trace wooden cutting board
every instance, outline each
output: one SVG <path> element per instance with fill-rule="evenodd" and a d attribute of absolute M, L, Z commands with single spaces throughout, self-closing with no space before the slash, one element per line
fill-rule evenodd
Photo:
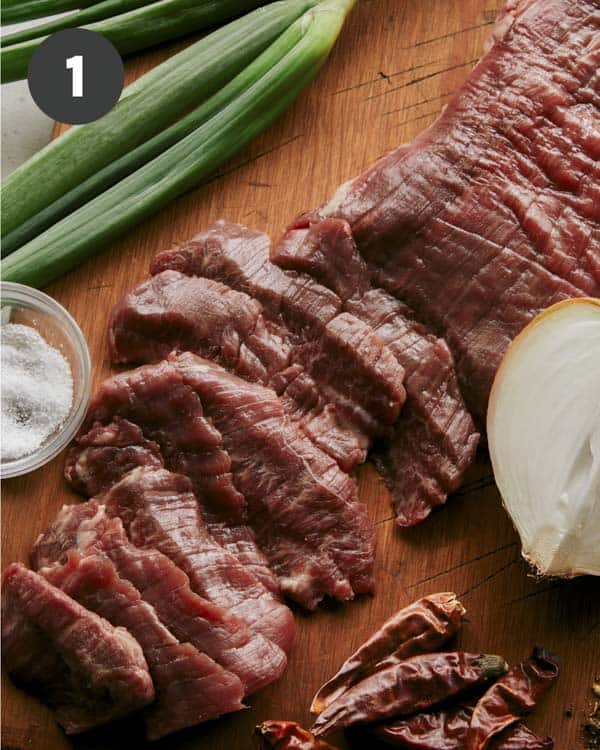
<path fill-rule="evenodd" d="M 119 297 L 146 276 L 152 254 L 189 237 L 213 220 L 221 217 L 253 226 L 277 237 L 291 217 L 328 197 L 337 186 L 400 143 L 411 140 L 433 120 L 478 59 L 501 0 L 362 0 L 353 12 L 333 54 L 322 73 L 285 117 L 204 185 L 170 206 L 97 257 L 47 290 L 75 316 L 90 344 L 96 385 L 110 373 L 106 352 L 106 328 L 110 309 Z M 249 710 L 179 734 L 154 745 L 173 750 L 242 750 L 250 747 L 253 725 L 268 718 L 291 719 L 310 725 L 308 709 L 313 693 L 337 668 L 346 656 L 388 616 L 421 595 L 445 589 L 457 592 L 468 609 L 468 621 L 457 642 L 462 649 L 503 654 L 512 663 L 529 654 L 532 644 L 541 643 L 562 655 L 562 676 L 544 704 L 531 718 L 530 727 L 554 736 L 556 750 L 583 748 L 580 728 L 590 707 L 592 680 L 600 674 L 600 587 L 597 580 L 537 581 L 520 558 L 518 540 L 501 506 L 487 459 L 482 455 L 462 490 L 449 500 L 447 507 L 415 530 L 401 531 L 394 525 L 387 492 L 370 466 L 358 470 L 361 496 L 368 506 L 377 531 L 377 594 L 346 605 L 326 607 L 314 615 L 297 614 L 298 635 L 284 679 L 250 700 Z M 133 720 L 82 737 L 68 739 L 56 726 L 48 709 L 4 680 L 3 687 L 2 747 L 6 750 L 126 749 L 143 747 L 141 726 Z M 2 509 L 2 565 L 27 558 L 31 544 L 64 503 L 77 501 L 62 479 L 63 457 L 29 476 L 5 482 Z M 174 46 L 129 61 L 128 78 L 133 79 L 173 51 Z"/>

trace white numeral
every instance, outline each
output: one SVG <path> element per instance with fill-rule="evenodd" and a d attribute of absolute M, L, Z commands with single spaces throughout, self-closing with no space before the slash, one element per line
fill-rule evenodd
<path fill-rule="evenodd" d="M 78 98 L 83 97 L 83 55 L 77 55 L 66 60 L 66 68 L 72 70 L 72 96 Z"/>

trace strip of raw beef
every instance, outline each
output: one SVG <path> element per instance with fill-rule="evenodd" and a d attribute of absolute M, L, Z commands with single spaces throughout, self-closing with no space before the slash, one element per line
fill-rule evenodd
<path fill-rule="evenodd" d="M 14 562 L 5 570 L 2 580 L 2 652 L 4 667 L 19 682 L 41 696 L 56 711 L 56 719 L 68 734 L 79 733 L 126 715 L 151 703 L 154 698 L 154 689 L 145 658 L 137 641 L 124 628 L 115 628 L 108 621 L 89 611 L 37 574 Z"/>
<path fill-rule="evenodd" d="M 296 629 L 291 611 L 228 551 L 215 542 L 201 517 L 199 507 L 188 478 L 162 469 L 152 470 L 141 468 L 132 471 L 109 491 L 102 499 L 108 514 L 120 518 L 132 543 L 139 547 L 159 550 L 173 560 L 188 576 L 192 590 L 240 618 L 255 632 L 260 633 L 289 653 Z"/>
<path fill-rule="evenodd" d="M 328 453 L 346 470 L 365 459 L 371 436 L 363 430 L 364 418 L 358 423 L 348 420 L 346 403 L 332 402 L 302 365 L 294 362 L 295 348 L 284 329 L 264 317 L 261 304 L 243 292 L 237 292 L 214 280 L 167 270 L 151 278 L 123 297 L 113 309 L 109 331 L 111 360 L 116 364 L 136 364 L 156 362 L 165 358 L 173 351 L 190 351 L 213 360 L 245 379 L 273 387 L 299 425 L 317 445 Z"/>
<path fill-rule="evenodd" d="M 407 399 L 390 439 L 379 445 L 373 457 L 390 487 L 399 525 L 408 526 L 421 522 L 435 507 L 444 503 L 448 494 L 458 488 L 474 458 L 479 436 L 460 394 L 451 353 L 444 341 L 433 336 L 414 320 L 414 316 L 408 307 L 381 289 L 370 289 L 368 268 L 358 252 L 348 223 L 342 220 L 326 219 L 307 228 L 287 231 L 283 241 L 272 251 L 273 262 L 286 268 L 304 272 L 336 292 L 343 301 L 345 309 L 368 323 L 394 354 L 404 369 Z"/>
<path fill-rule="evenodd" d="M 171 470 L 191 477 L 196 492 L 205 500 L 215 505 L 221 513 L 227 511 L 232 518 L 242 519 L 245 501 L 233 484 L 230 457 L 223 448 L 220 433 L 204 415 L 202 403 L 192 389 L 185 385 L 179 372 L 167 363 L 156 365 L 154 377 L 146 379 L 141 371 L 132 376 L 128 373 L 106 380 L 101 390 L 91 401 L 86 419 L 67 457 L 65 476 L 77 490 L 92 497 L 108 487 L 113 476 L 119 479 L 122 474 L 114 460 L 115 435 L 119 451 L 124 420 L 126 420 L 128 441 L 139 440 L 137 451 L 129 444 L 123 468 L 132 468 L 136 465 L 157 465 L 155 447 L 159 446 L 162 461 Z M 90 450 L 91 445 L 102 450 Z"/>
<path fill-rule="evenodd" d="M 119 576 L 113 563 L 103 555 L 90 555 L 83 557 L 75 550 L 70 550 L 64 565 L 56 564 L 40 570 L 40 575 L 88 609 L 104 618 L 114 625 L 124 628 L 136 638 L 144 653 L 155 688 L 155 700 L 144 712 L 148 739 L 154 740 L 171 733 L 243 708 L 242 702 L 244 689 L 240 680 L 190 644 L 179 642 L 160 621 L 154 609 L 142 599 L 138 590 L 128 581 Z"/>
<path fill-rule="evenodd" d="M 378 435 L 396 420 L 405 397 L 402 385 L 403 371 L 395 358 L 369 326 L 342 310 L 342 302 L 336 294 L 307 276 L 282 270 L 269 261 L 270 240 L 268 236 L 240 225 L 218 221 L 185 245 L 158 254 L 150 265 L 153 274 L 170 269 L 219 281 L 258 300 L 269 320 L 288 331 L 295 346 L 293 357 L 319 385 L 320 389 L 346 418 L 370 436 Z"/>
<path fill-rule="evenodd" d="M 162 468 L 163 462 L 158 443 L 145 439 L 140 427 L 117 416 L 112 423 L 106 425 L 100 424 L 93 426 L 88 433 L 80 434 L 72 447 L 68 450 L 64 475 L 76 491 L 88 497 L 97 497 L 104 493 L 136 467 Z M 279 594 L 280 590 L 277 580 L 268 566 L 268 561 L 257 545 L 254 533 L 248 526 L 241 524 L 233 525 L 230 518 L 227 522 L 220 520 L 221 513 L 213 513 L 205 504 L 200 510 L 212 537 L 273 594 Z"/>
<path fill-rule="evenodd" d="M 135 414 L 145 437 L 155 439 L 161 446 L 174 444 L 169 431 L 172 423 L 186 451 L 186 462 L 177 460 L 177 453 L 163 454 L 167 468 L 195 479 L 192 472 L 201 460 L 185 441 L 185 434 L 194 432 L 196 415 L 205 414 L 227 457 L 235 488 L 247 501 L 248 521 L 285 594 L 306 607 L 313 608 L 326 595 L 343 600 L 351 598 L 356 593 L 371 591 L 374 548 L 372 528 L 363 505 L 357 502 L 355 483 L 333 460 L 315 446 L 286 415 L 280 400 L 272 390 L 242 380 L 215 364 L 191 354 L 184 354 L 157 365 L 149 365 L 111 377 L 101 387 L 92 403 L 82 434 L 89 425 L 112 424 L 116 415 L 131 419 Z M 178 384 L 178 398 L 186 403 L 194 399 L 198 406 L 195 414 L 175 412 L 176 419 L 169 419 L 166 405 L 174 382 Z M 159 435 L 155 429 L 152 404 L 144 401 L 148 392 L 158 404 L 164 429 Z M 71 466 L 77 466 L 77 455 L 71 454 Z M 146 433 L 145 416 L 150 420 L 150 434 Z"/>
<path fill-rule="evenodd" d="M 188 353 L 170 359 L 201 399 L 206 410 L 223 437 L 223 444 L 230 454 L 235 483 L 248 502 L 249 521 L 285 592 L 307 607 L 313 608 L 325 594 L 344 599 L 373 590 L 373 531 L 364 506 L 358 502 L 356 486 L 352 479 L 300 432 L 287 417 L 275 392 L 260 386 L 246 383 L 213 363 Z"/>
<path fill-rule="evenodd" d="M 120 576 L 131 582 L 138 590 L 145 601 L 153 607 L 161 621 L 179 641 L 190 643 L 240 679 L 244 686 L 244 693 L 248 695 L 278 679 L 285 668 L 287 660 L 284 652 L 270 641 L 257 634 L 253 634 L 242 621 L 191 591 L 188 577 L 167 557 L 157 550 L 139 549 L 130 543 L 119 518 L 109 518 L 104 507 L 94 499 L 86 503 L 64 506 L 55 520 L 38 540 L 32 553 L 32 560 L 36 567 L 65 561 L 65 552 L 71 547 L 83 554 L 106 554 L 114 564 Z"/>
<path fill-rule="evenodd" d="M 297 228 L 326 217 L 346 218 L 375 282 L 409 305 L 421 321 L 446 339 L 455 358 L 461 389 L 469 407 L 483 419 L 494 374 L 508 344 L 538 311 L 564 298 L 583 295 L 600 296 L 600 8 L 597 0 L 527 0 L 513 3 L 497 27 L 495 42 L 436 122 L 414 142 L 391 153 L 354 180 L 342 186 L 326 205 L 294 222 Z"/>

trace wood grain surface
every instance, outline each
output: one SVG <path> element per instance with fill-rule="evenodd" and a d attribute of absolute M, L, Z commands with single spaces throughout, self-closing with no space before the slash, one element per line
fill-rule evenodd
<path fill-rule="evenodd" d="M 293 215 L 326 199 L 339 184 L 359 172 L 392 147 L 410 140 L 431 123 L 478 58 L 501 2 L 495 0 L 362 0 L 353 12 L 325 69 L 285 117 L 206 183 L 112 246 L 104 253 L 47 290 L 75 316 L 90 344 L 96 385 L 109 373 L 106 349 L 106 330 L 109 311 L 117 299 L 145 276 L 152 254 L 185 239 L 219 217 L 250 224 L 277 237 Z M 362 499 L 367 503 L 377 531 L 377 593 L 346 605 L 326 607 L 312 616 L 297 613 L 298 635 L 284 679 L 250 700 L 250 709 L 156 743 L 156 750 L 240 750 L 251 747 L 250 733 L 257 722 L 271 718 L 286 718 L 310 724 L 308 709 L 313 693 L 337 668 L 343 659 L 390 614 L 419 596 L 439 590 L 456 590 L 468 609 L 468 621 L 457 643 L 463 649 L 503 654 L 511 663 L 527 655 L 533 644 L 541 643 L 561 654 L 563 675 L 541 708 L 531 718 L 530 727 L 554 736 L 556 750 L 582 749 L 581 725 L 590 706 L 592 680 L 600 673 L 600 589 L 597 581 L 582 578 L 569 582 L 536 580 L 520 557 L 518 540 L 501 506 L 488 461 L 483 452 L 462 490 L 449 500 L 447 507 L 416 529 L 401 532 L 394 524 L 386 489 L 368 464 L 357 472 Z M 76 738 L 67 738 L 53 721 L 50 711 L 3 678 L 2 746 L 5 750 L 126 749 L 144 747 L 142 729 L 136 719 Z M 2 564 L 27 559 L 31 544 L 64 503 L 77 501 L 62 479 L 63 457 L 29 476 L 4 482 L 2 510 Z M 128 79 L 134 78 L 178 47 L 172 45 L 128 62 Z"/>

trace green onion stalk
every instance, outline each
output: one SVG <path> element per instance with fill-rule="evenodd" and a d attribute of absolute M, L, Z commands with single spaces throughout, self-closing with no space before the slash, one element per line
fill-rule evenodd
<path fill-rule="evenodd" d="M 159 156 L 74 212 L 9 256 L 3 263 L 3 279 L 40 287 L 47 284 L 83 262 L 109 243 L 209 176 L 225 161 L 273 122 L 291 103 L 314 77 L 328 56 L 340 32 L 346 17 L 357 0 L 325 0 L 309 10 L 289 27 L 279 38 L 227 86 L 242 86 L 244 91 L 202 125 Z"/>
<path fill-rule="evenodd" d="M 215 0 L 211 2 L 202 2 L 202 0 L 157 0 L 157 1 L 92 23 L 78 24 L 89 30 L 99 33 L 112 42 L 118 51 L 124 55 L 193 33 L 209 26 L 214 26 L 262 4 L 256 0 Z M 1 79 L 3 83 L 26 78 L 30 61 L 33 54 L 47 36 L 37 36 L 35 38 L 8 46 L 2 45 L 0 52 Z M 87 11 L 97 10 L 101 5 L 97 5 Z"/>
<path fill-rule="evenodd" d="M 12 24 L 86 7 L 97 3 L 101 0 L 2 0 L 0 15 L 2 25 Z"/>
<path fill-rule="evenodd" d="M 57 31 L 68 28 L 80 28 L 96 21 L 119 15 L 138 8 L 152 4 L 155 0 L 99 0 L 92 5 L 79 10 L 35 25 L 3 36 L 0 40 L 0 47 L 8 47 L 26 41 L 46 36 Z M 235 15 L 241 15 L 262 4 L 266 4 L 264 0 L 251 0 L 245 1 L 239 0 L 233 5 L 237 7 L 231 18 Z M 198 5 L 212 6 L 209 11 L 218 14 L 222 5 L 230 6 L 230 3 L 223 3 L 218 0 L 198 0 Z"/>
<path fill-rule="evenodd" d="M 150 71 L 127 87 L 113 110 L 95 122 L 72 128 L 41 150 L 4 180 L 0 188 L 0 199 L 2 206 L 2 236 L 7 235 L 94 174 L 164 129 L 221 88 L 230 81 L 309 8 L 315 4 L 316 0 L 282 0 L 256 10 L 205 37 Z"/>

